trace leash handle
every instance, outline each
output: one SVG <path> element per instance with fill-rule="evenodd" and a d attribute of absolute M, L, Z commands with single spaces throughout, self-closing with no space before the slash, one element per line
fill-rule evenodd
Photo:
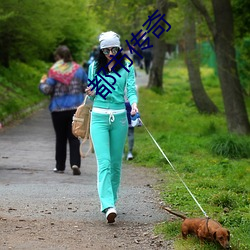
<path fill-rule="evenodd" d="M 191 196 L 198 206 L 205 216 L 206 218 L 210 218 L 208 216 L 199 203 L 188 187 L 182 179 L 173 165 L 163 151 L 152 135 L 149 131 L 145 125 L 142 121 L 141 118 L 139 118 L 141 122 L 150 136 L 153 141 L 160 151 L 169 164 L 176 173 L 179 178 Z"/>

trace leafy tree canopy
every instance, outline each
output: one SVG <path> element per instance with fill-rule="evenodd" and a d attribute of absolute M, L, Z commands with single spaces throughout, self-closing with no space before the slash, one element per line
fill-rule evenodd
<path fill-rule="evenodd" d="M 1 15 L 0 22 L 0 52 L 2 63 L 7 62 L 12 59 L 18 59 L 25 62 L 35 59 L 49 60 L 54 49 L 60 44 L 66 44 L 71 50 L 73 55 L 76 60 L 82 60 L 89 52 L 96 37 L 96 27 L 95 16 L 92 10 L 88 8 L 88 1 L 82 0 L 77 1 L 51 0 L 36 0 L 35 2 L 32 0 L 19 1 L 15 0 L 1 0 L 0 5 L 0 11 Z"/>

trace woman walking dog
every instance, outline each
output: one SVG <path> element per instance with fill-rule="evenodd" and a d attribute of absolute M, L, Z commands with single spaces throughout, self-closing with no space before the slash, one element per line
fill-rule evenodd
<path fill-rule="evenodd" d="M 124 69 L 126 63 L 122 53 L 119 53 L 121 48 L 120 43 L 120 36 L 114 32 L 109 31 L 103 33 L 99 36 L 100 48 L 98 59 L 91 64 L 89 68 L 88 75 L 89 80 L 100 79 L 106 76 L 105 80 L 100 84 L 109 85 L 113 85 L 114 89 L 105 99 L 100 94 L 95 94 L 95 90 L 91 86 L 86 88 L 86 92 L 93 101 L 93 107 L 91 117 L 90 131 L 93 142 L 97 163 L 98 170 L 97 177 L 97 185 L 101 206 L 101 210 L 106 216 L 108 223 L 114 223 L 117 215 L 116 207 L 115 207 L 118 197 L 118 190 L 120 185 L 121 171 L 123 151 L 128 129 L 128 124 L 124 99 L 125 89 L 131 106 L 131 115 L 135 115 L 138 111 L 137 104 L 137 98 L 134 69 L 133 65 L 128 68 L 129 72 Z M 117 54 L 116 59 L 121 61 L 122 66 L 111 59 Z M 105 69 L 105 76 L 102 70 Z M 98 77 L 96 72 L 100 72 Z M 116 80 L 114 85 L 114 79 Z"/>

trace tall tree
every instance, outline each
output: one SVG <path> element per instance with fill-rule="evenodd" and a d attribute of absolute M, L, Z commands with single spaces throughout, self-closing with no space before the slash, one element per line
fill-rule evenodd
<path fill-rule="evenodd" d="M 216 106 L 211 100 L 207 94 L 202 83 L 200 72 L 200 58 L 199 54 L 197 50 L 196 39 L 196 35 L 195 18 L 193 14 L 191 15 L 194 9 L 191 3 L 187 3 L 185 6 L 185 18 L 184 35 L 185 45 L 184 49 L 185 49 L 186 60 L 188 71 L 190 85 L 193 98 L 197 108 L 200 113 L 207 113 L 209 114 L 218 112 L 218 108 Z"/>
<path fill-rule="evenodd" d="M 135 34 L 142 29 L 146 29 L 148 24 L 143 27 L 141 26 L 147 21 L 147 17 L 150 16 L 158 9 L 156 16 L 160 14 L 166 14 L 164 18 L 167 22 L 167 15 L 168 10 L 172 7 L 176 7 L 176 4 L 167 0 L 143 0 L 135 2 L 134 0 L 119 1 L 118 5 L 118 0 L 111 0 L 108 5 L 106 0 L 96 0 L 93 4 L 100 20 L 103 26 L 109 29 L 108 30 L 112 29 L 117 32 L 124 37 L 123 42 L 126 38 L 129 42 L 131 39 L 130 33 L 132 32 Z M 165 35 L 164 37 L 163 33 L 159 39 L 152 35 L 151 33 L 147 35 L 150 37 L 150 45 L 153 44 L 153 54 L 154 54 L 152 66 L 149 79 L 148 87 L 156 87 L 162 90 L 163 80 L 162 82 L 163 74 L 163 69 L 165 57 L 166 49 L 167 49 Z M 167 25 L 162 21 L 157 24 L 160 25 L 164 28 L 168 29 Z M 154 23 L 159 19 L 155 19 L 149 28 L 154 25 Z M 124 42 L 122 43 L 126 46 Z"/>
<path fill-rule="evenodd" d="M 234 25 L 236 38 L 236 42 L 237 54 L 238 54 L 237 59 L 240 78 L 241 84 L 244 89 L 244 94 L 250 96 L 250 80 L 249 82 L 250 76 L 250 51 L 249 47 L 250 43 L 250 12 L 249 12 L 245 10 L 250 9 L 250 1 L 248 0 L 232 0 L 232 5 L 234 17 Z"/>
<path fill-rule="evenodd" d="M 194 5 L 200 12 L 203 15 L 212 34 L 215 50 L 218 69 L 218 73 L 221 86 L 224 105 L 228 129 L 231 132 L 239 134 L 250 134 L 250 125 L 244 99 L 243 93 L 238 74 L 236 60 L 234 44 L 233 15 L 230 0 L 212 0 L 212 3 L 214 15 L 214 22 L 203 3 L 199 0 L 191 0 Z"/>
<path fill-rule="evenodd" d="M 151 88 L 152 87 L 156 87 L 159 89 L 163 89 L 163 70 L 165 58 L 166 51 L 167 49 L 165 40 L 154 37 L 153 40 L 153 59 L 152 66 L 150 70 L 149 82 L 148 83 L 147 87 Z M 165 14 L 165 20 L 169 9 L 173 7 L 174 7 L 178 6 L 172 2 L 170 2 L 167 0 L 157 0 L 157 8 L 161 14 Z M 166 25 L 164 21 L 160 21 L 159 23 L 164 29 L 167 28 Z"/>
<path fill-rule="evenodd" d="M 149 12 L 151 11 L 155 12 L 155 7 L 154 0 L 142 0 L 138 1 L 130 0 L 126 0 L 122 1 L 118 0 L 110 0 L 107 5 L 107 0 L 93 0 L 91 5 L 88 5 L 97 13 L 97 17 L 99 24 L 101 28 L 100 32 L 102 31 L 113 30 L 121 36 L 121 41 L 122 45 L 126 46 L 125 40 L 130 41 L 132 38 L 130 34 L 133 32 L 135 35 L 141 29 L 143 29 L 142 24 L 145 22 Z"/>

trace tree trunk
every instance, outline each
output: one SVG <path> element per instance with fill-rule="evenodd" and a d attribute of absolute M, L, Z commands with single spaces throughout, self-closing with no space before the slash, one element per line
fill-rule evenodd
<path fill-rule="evenodd" d="M 244 99 L 243 91 L 240 84 L 237 68 L 234 44 L 233 21 L 232 6 L 231 8 L 230 0 L 212 0 L 213 9 L 215 20 L 215 24 L 213 21 L 203 3 L 199 0 L 191 0 L 194 5 L 200 12 L 204 16 L 208 26 L 212 34 L 213 38 L 217 62 L 218 68 L 218 73 L 221 87 L 227 122 L 228 130 L 231 132 L 239 134 L 250 134 L 250 125 Z"/>
<path fill-rule="evenodd" d="M 210 114 L 219 112 L 216 106 L 211 100 L 207 94 L 202 83 L 200 72 L 200 59 L 199 54 L 196 47 L 196 35 L 195 20 L 193 16 L 190 16 L 193 10 L 192 6 L 187 6 L 187 10 L 191 10 L 186 12 L 185 29 L 185 48 L 186 60 L 188 71 L 190 85 L 193 98 L 197 108 L 200 113 L 206 113 Z"/>
<path fill-rule="evenodd" d="M 156 38 L 155 38 L 153 50 L 153 57 L 152 66 L 150 70 L 149 81 L 147 87 L 150 88 L 154 87 L 158 88 L 162 90 L 163 88 L 163 70 L 165 58 L 166 50 L 166 43 Z"/>
<path fill-rule="evenodd" d="M 214 42 L 216 55 L 217 59 L 218 69 L 218 73 L 221 85 L 222 93 L 223 97 L 226 116 L 227 120 L 228 128 L 230 132 L 234 132 L 238 134 L 246 134 L 250 133 L 250 126 L 249 122 L 243 94 L 242 88 L 240 84 L 237 68 L 234 44 L 233 21 L 232 9 L 230 4 L 230 0 L 212 0 L 213 5 L 213 9 L 215 17 L 215 23 L 216 33 L 214 37 Z"/>
<path fill-rule="evenodd" d="M 165 57 L 166 51 L 166 45 L 165 41 L 162 40 L 164 39 L 159 39 L 155 37 L 153 43 L 153 57 L 152 66 L 150 70 L 149 81 L 147 86 L 148 88 L 157 87 L 157 88 L 162 90 L 163 88 L 163 70 Z M 158 11 L 161 15 L 166 14 L 167 16 L 168 5 L 168 1 L 166 0 L 158 0 L 157 3 L 157 7 Z M 166 24 L 162 21 L 158 23 L 160 25 L 164 28 L 165 28 Z"/>

